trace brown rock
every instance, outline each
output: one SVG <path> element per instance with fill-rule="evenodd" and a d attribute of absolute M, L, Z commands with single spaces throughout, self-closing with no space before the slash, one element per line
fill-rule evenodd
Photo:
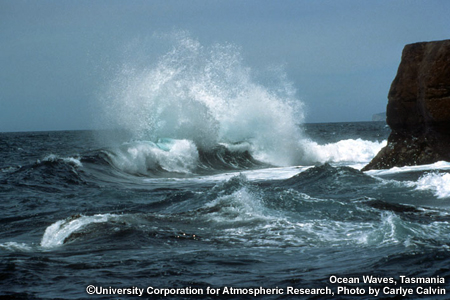
<path fill-rule="evenodd" d="M 392 131 L 388 139 L 388 143 L 363 170 L 390 168 L 396 166 L 427 164 L 442 160 L 450 161 L 450 40 L 425 42 L 406 45 L 403 51 L 401 60 L 396 77 L 392 83 L 388 96 L 387 115 L 387 124 L 391 127 Z"/>

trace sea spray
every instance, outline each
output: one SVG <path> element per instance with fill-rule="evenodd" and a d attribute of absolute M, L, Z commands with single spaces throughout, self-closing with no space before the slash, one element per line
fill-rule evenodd
<path fill-rule="evenodd" d="M 123 129 L 131 133 L 132 139 L 156 141 L 160 138 L 185 139 L 192 141 L 200 148 L 209 148 L 221 143 L 231 144 L 244 141 L 250 143 L 252 155 L 257 159 L 276 165 L 292 165 L 305 163 L 304 149 L 302 145 L 303 135 L 299 125 L 303 120 L 302 103 L 296 97 L 296 93 L 291 84 L 284 79 L 279 80 L 276 87 L 267 87 L 260 84 L 255 80 L 251 69 L 244 64 L 238 48 L 230 44 L 216 44 L 205 47 L 185 33 L 176 33 L 174 45 L 168 52 L 147 65 L 135 65 L 125 62 L 101 98 L 103 113 L 102 123 L 114 128 Z"/>

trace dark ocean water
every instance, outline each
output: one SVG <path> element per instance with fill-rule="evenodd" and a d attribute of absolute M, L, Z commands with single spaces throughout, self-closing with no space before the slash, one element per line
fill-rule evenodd
<path fill-rule="evenodd" d="M 337 299 L 373 299 L 368 289 L 381 289 L 378 299 L 449 299 L 450 284 L 450 164 L 443 162 L 432 165 L 363 172 L 359 171 L 385 143 L 390 130 L 382 122 L 303 124 L 305 164 L 280 167 L 262 161 L 245 143 L 202 147 L 181 139 L 161 139 L 156 142 L 139 140 L 112 142 L 104 137 L 110 133 L 92 131 L 0 133 L 0 299 L 223 299 L 330 299 L 332 295 L 288 295 L 294 288 L 309 292 L 327 292 L 327 286 Z M 252 295 L 256 289 L 278 288 L 278 295 Z M 363 283 L 364 277 L 371 275 L 392 281 L 387 283 Z M 416 284 L 404 282 L 410 277 L 426 281 Z M 413 293 L 402 298 L 400 288 Z M 209 292 L 211 288 L 220 289 L 218 297 Z M 88 295 L 86 288 L 93 285 L 94 295 Z M 166 287 L 167 297 L 159 294 Z M 118 295 L 118 288 L 129 295 Z M 143 288 L 143 295 L 132 295 Z M 232 295 L 231 288 L 241 288 Z M 203 295 L 191 295 L 202 290 Z"/>

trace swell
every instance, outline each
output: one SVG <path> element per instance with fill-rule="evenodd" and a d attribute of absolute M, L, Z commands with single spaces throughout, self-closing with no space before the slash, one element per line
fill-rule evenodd
<path fill-rule="evenodd" d="M 80 157 L 61 157 L 57 155 L 51 154 L 33 163 L 22 166 L 18 166 L 5 173 L 0 182 L 6 185 L 13 185 L 36 189 L 46 192 L 57 192 L 69 186 L 88 184 L 82 175 L 83 172 Z"/>
<path fill-rule="evenodd" d="M 270 166 L 255 159 L 250 152 L 249 146 L 244 144 L 224 145 L 220 144 L 210 148 L 197 148 L 191 141 L 165 139 L 154 143 L 146 141 L 139 141 L 122 144 L 121 146 L 112 147 L 90 151 L 80 155 L 66 157 L 53 154 L 48 155 L 31 163 L 20 166 L 2 168 L 0 180 L 1 185 L 0 189 L 6 191 L 14 187 L 23 188 L 44 192 L 53 193 L 75 188 L 81 185 L 96 185 L 107 182 L 126 182 L 137 183 L 142 181 L 136 181 L 136 177 L 155 178 L 180 178 L 204 175 L 209 175 L 242 170 L 248 170 L 264 168 Z"/>

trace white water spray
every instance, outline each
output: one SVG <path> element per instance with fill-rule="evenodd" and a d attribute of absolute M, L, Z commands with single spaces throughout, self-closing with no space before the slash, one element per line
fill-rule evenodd
<path fill-rule="evenodd" d="M 303 121 L 302 103 L 295 97 L 295 91 L 290 84 L 284 80 L 275 87 L 268 88 L 257 83 L 252 76 L 251 69 L 244 65 L 237 47 L 229 44 L 217 44 L 207 47 L 185 34 L 177 34 L 175 44 L 170 51 L 148 66 L 134 66 L 125 63 L 102 99 L 102 105 L 107 124 L 113 127 L 124 129 L 132 133 L 134 139 L 155 141 L 159 138 L 170 138 L 191 140 L 199 147 L 206 148 L 222 143 L 250 142 L 253 156 L 257 159 L 277 165 L 291 165 L 303 163 L 302 132 L 298 125 Z"/>

